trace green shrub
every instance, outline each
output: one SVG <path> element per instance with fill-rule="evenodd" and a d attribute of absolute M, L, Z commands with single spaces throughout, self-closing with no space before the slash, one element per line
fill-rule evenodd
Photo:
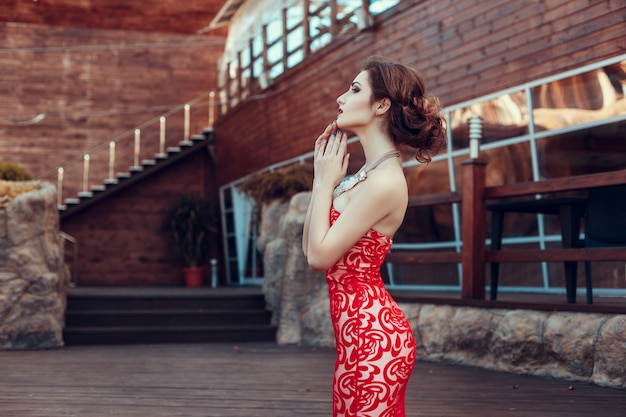
<path fill-rule="evenodd" d="M 239 187 L 240 191 L 250 198 L 254 200 L 258 207 L 267 202 L 274 200 L 288 201 L 294 195 L 300 192 L 311 190 L 313 179 L 313 166 L 310 164 L 297 164 L 271 172 L 263 172 L 249 176 Z"/>
<path fill-rule="evenodd" d="M 32 176 L 24 169 L 16 163 L 8 162 L 0 162 L 0 179 L 8 181 L 28 181 L 32 179 Z"/>

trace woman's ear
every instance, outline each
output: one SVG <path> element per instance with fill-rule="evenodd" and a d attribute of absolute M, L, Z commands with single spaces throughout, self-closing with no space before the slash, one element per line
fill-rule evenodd
<path fill-rule="evenodd" d="M 376 116 L 381 116 L 385 114 L 390 108 L 391 107 L 391 103 L 389 98 L 384 98 L 379 101 L 377 106 L 376 109 Z"/>

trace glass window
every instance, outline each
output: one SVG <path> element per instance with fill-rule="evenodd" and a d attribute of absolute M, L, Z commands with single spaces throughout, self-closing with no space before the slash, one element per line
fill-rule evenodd
<path fill-rule="evenodd" d="M 283 33 L 282 20 L 277 18 L 271 21 L 267 25 L 267 42 L 270 44 L 280 39 Z"/>
<path fill-rule="evenodd" d="M 320 49 L 331 43 L 332 35 L 329 30 L 333 21 L 341 23 L 340 32 L 356 27 L 358 18 L 356 15 L 363 5 L 362 0 L 337 0 L 337 16 L 331 16 L 330 0 L 310 0 L 309 5 L 309 34 L 304 33 L 303 21 L 305 14 L 303 8 L 305 3 L 297 0 L 278 2 L 271 0 L 261 0 L 244 4 L 237 19 L 232 21 L 229 30 L 229 35 L 223 58 L 223 64 L 220 73 L 229 75 L 224 77 L 223 88 L 230 89 L 233 106 L 238 102 L 237 68 L 250 66 L 252 70 L 246 77 L 252 76 L 256 78 L 266 69 L 271 79 L 281 75 L 286 69 L 282 62 L 285 54 L 288 68 L 298 65 L 303 59 L 306 52 L 302 50 L 306 34 L 310 41 L 311 52 Z M 372 15 L 380 14 L 398 4 L 399 0 L 372 0 L 369 7 Z M 263 55 L 263 49 L 267 49 L 268 63 L 263 63 L 254 58 L 250 61 L 249 46 L 245 37 L 255 32 L 252 49 L 255 58 Z M 287 52 L 282 45 L 281 37 L 287 33 Z M 267 45 L 263 44 L 262 30 L 266 30 Z M 242 52 L 241 61 L 238 66 L 238 57 Z M 283 13 L 287 14 L 284 24 Z M 224 113 L 229 109 L 226 105 Z"/>
<path fill-rule="evenodd" d="M 623 114 L 626 110 L 626 100 L 624 96 L 624 87 L 626 83 L 626 60 L 618 63 L 566 78 L 543 84 L 532 88 L 533 113 L 535 128 L 537 132 L 557 129 L 595 122 Z"/>
<path fill-rule="evenodd" d="M 311 45 L 311 50 L 314 51 L 322 48 L 328 44 L 332 40 L 332 36 L 329 31 L 331 24 L 331 17 L 327 14 L 320 15 L 315 15 L 311 16 L 310 20 L 309 29 L 309 35 L 312 40 Z"/>
<path fill-rule="evenodd" d="M 298 27 L 288 34 L 287 39 L 287 50 L 289 54 L 297 49 L 302 47 L 303 43 L 303 27 Z"/>
<path fill-rule="evenodd" d="M 294 67 L 302 61 L 304 57 L 304 53 L 301 49 L 296 52 L 291 54 L 290 55 L 287 60 L 287 66 L 290 68 Z"/>
<path fill-rule="evenodd" d="M 537 150 L 539 170 L 541 178 L 545 179 L 576 175 L 580 175 L 617 170 L 626 168 L 626 142 L 624 132 L 626 132 L 626 121 L 622 120 L 612 123 L 583 129 L 543 138 L 537 141 Z"/>
<path fill-rule="evenodd" d="M 337 0 L 338 11 L 336 17 L 338 21 L 339 21 L 345 17 L 350 17 L 350 21 L 354 27 L 356 24 L 356 16 L 353 16 L 355 11 L 356 10 L 362 7 L 363 3 L 361 0 Z"/>
<path fill-rule="evenodd" d="M 395 6 L 399 3 L 399 0 L 370 0 L 370 12 L 374 15 L 379 14 Z"/>
<path fill-rule="evenodd" d="M 530 144 L 528 140 L 518 141 L 507 146 L 495 147 L 481 150 L 481 157 L 487 161 L 486 170 L 486 186 L 496 186 L 531 181 L 533 180 L 533 173 L 531 159 Z M 456 188 L 459 192 L 463 188 L 462 183 L 463 163 L 468 157 L 467 153 L 453 158 L 455 175 L 454 177 Z"/>
<path fill-rule="evenodd" d="M 427 288 L 432 290 L 452 288 L 459 289 L 460 287 L 458 267 L 456 264 L 393 264 L 390 276 L 393 281 L 393 286 L 409 286 L 415 288 Z"/>
<path fill-rule="evenodd" d="M 482 135 L 481 144 L 490 143 L 527 134 L 529 122 L 526 95 L 524 91 L 503 94 L 495 98 L 450 111 L 450 125 L 452 136 L 452 149 L 468 148 L 469 138 L 469 118 L 475 115 L 482 119 Z"/>
<path fill-rule="evenodd" d="M 313 41 L 311 44 L 311 51 L 314 51 L 322 48 L 328 44 L 329 44 L 332 39 L 332 35 L 329 33 L 324 33 Z"/>
<path fill-rule="evenodd" d="M 448 204 L 441 205 L 409 207 L 402 226 L 394 238 L 394 243 L 414 243 L 437 242 L 454 240 L 454 227 L 452 209 L 452 205 Z M 406 167 L 405 172 L 410 198 L 418 196 L 451 191 L 447 160 L 437 160 L 427 165 L 423 164 Z"/>
<path fill-rule="evenodd" d="M 277 77 L 284 72 L 284 66 L 282 62 L 279 62 L 271 67 L 269 74 L 271 78 L 275 78 Z"/>
<path fill-rule="evenodd" d="M 270 75 L 274 78 L 280 75 L 284 70 L 281 62 L 284 53 L 283 48 L 283 42 L 277 42 L 268 49 L 267 55 L 269 62 L 268 64 L 271 66 Z"/>

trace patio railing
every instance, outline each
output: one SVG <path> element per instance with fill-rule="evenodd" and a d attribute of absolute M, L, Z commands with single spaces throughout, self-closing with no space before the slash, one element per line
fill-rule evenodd
<path fill-rule="evenodd" d="M 387 262 L 396 263 L 462 263 L 461 299 L 485 300 L 486 283 L 485 264 L 492 262 L 532 262 L 539 261 L 562 262 L 595 261 L 626 261 L 626 249 L 613 247 L 601 248 L 560 248 L 538 249 L 490 250 L 486 249 L 486 201 L 515 197 L 542 195 L 581 190 L 597 187 L 626 184 L 626 169 L 608 172 L 559 178 L 535 182 L 518 183 L 510 185 L 485 187 L 485 172 L 486 162 L 479 157 L 466 160 L 463 165 L 463 188 L 462 195 L 455 192 L 412 197 L 409 206 L 426 206 L 442 204 L 462 203 L 462 228 L 463 244 L 461 252 L 393 251 L 388 255 Z"/>

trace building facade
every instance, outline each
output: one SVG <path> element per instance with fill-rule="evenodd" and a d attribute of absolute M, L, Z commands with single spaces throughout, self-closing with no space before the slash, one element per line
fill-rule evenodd
<path fill-rule="evenodd" d="M 308 47 L 316 38 L 317 32 L 308 27 L 311 42 L 304 41 L 298 63 L 274 73 L 275 63 L 261 46 L 254 48 L 260 36 L 269 49 L 277 46 L 266 31 L 280 15 L 265 17 L 250 30 L 249 48 L 244 42 L 239 55 L 226 53 L 222 61 L 220 107 L 223 113 L 215 125 L 219 183 L 222 189 L 226 230 L 224 234 L 230 282 L 255 282 L 258 258 L 254 253 L 254 226 L 249 207 L 237 190 L 237 184 L 250 173 L 276 169 L 284 165 L 310 161 L 314 139 L 336 115 L 336 98 L 346 90 L 363 61 L 370 55 L 382 55 L 416 68 L 425 80 L 428 93 L 440 96 L 448 119 L 449 137 L 447 149 L 426 167 L 407 159 L 404 166 L 412 196 L 460 190 L 460 165 L 468 155 L 468 118 L 475 114 L 483 119 L 482 153 L 488 161 L 486 185 L 501 185 L 626 168 L 626 146 L 622 140 L 626 121 L 624 94 L 626 57 L 623 53 L 626 5 L 619 2 L 552 1 L 546 2 L 402 1 L 362 22 L 363 14 L 355 13 L 351 25 L 340 10 L 327 26 L 333 36 L 318 49 Z M 459 205 L 412 208 L 394 240 L 396 248 L 461 251 Z M 517 291 L 564 292 L 562 264 L 540 263 L 502 266 L 501 288 Z M 459 265 L 388 266 L 392 286 L 455 291 L 461 286 Z M 511 216 L 505 226 L 505 244 L 544 247 L 559 244 L 558 220 L 547 216 Z M 624 265 L 612 264 L 593 278 L 601 292 L 623 293 L 626 288 Z M 350 171 L 363 164 L 353 141 Z M 282 10 L 283 21 L 300 14 Z M 283 34 L 291 34 L 293 26 L 286 25 Z M 244 13 L 233 18 L 247 21 Z M 293 2 L 292 8 L 302 7 L 300 2 Z M 344 22 L 333 30 L 333 22 Z M 302 25 L 313 20 L 309 15 Z"/>

